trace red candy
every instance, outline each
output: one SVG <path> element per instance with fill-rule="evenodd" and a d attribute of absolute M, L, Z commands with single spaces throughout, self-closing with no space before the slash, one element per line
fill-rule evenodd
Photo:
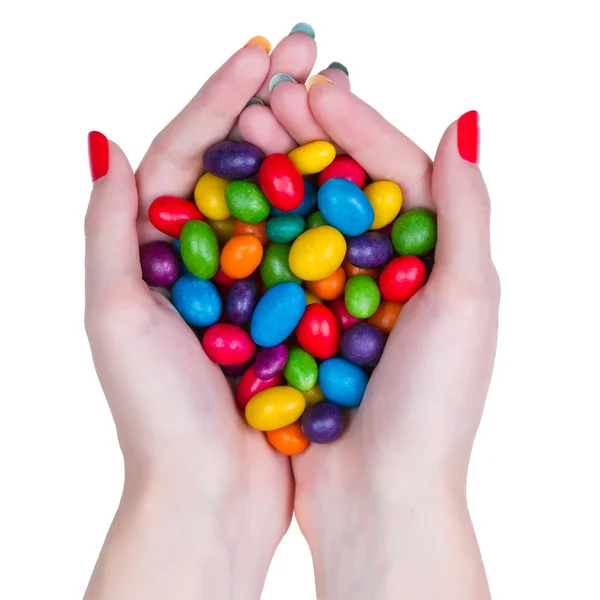
<path fill-rule="evenodd" d="M 267 198 L 274 207 L 282 211 L 290 211 L 299 207 L 304 197 L 304 181 L 301 174 L 291 160 L 284 154 L 271 154 L 264 159 L 258 173 L 258 179 L 260 187 Z"/>
<path fill-rule="evenodd" d="M 227 288 L 233 285 L 236 279 L 229 277 L 223 270 L 220 266 L 217 272 L 212 279 L 213 282 L 219 285 Z"/>
<path fill-rule="evenodd" d="M 335 316 L 341 330 L 343 332 L 353 325 L 363 320 L 350 315 L 346 307 L 344 298 L 342 297 L 328 304 L 328 306 Z"/>
<path fill-rule="evenodd" d="M 419 258 L 412 256 L 401 256 L 392 260 L 383 270 L 379 278 L 379 287 L 384 300 L 391 302 L 407 302 L 425 283 L 427 275 L 425 264 Z"/>
<path fill-rule="evenodd" d="M 316 358 L 323 359 L 327 359 L 333 357 L 337 352 L 339 347 L 340 335 L 339 326 L 334 314 L 329 308 L 323 305 L 315 303 L 308 306 L 296 328 L 296 336 L 299 343 L 307 352 Z"/>
<path fill-rule="evenodd" d="M 209 327 L 204 334 L 202 341 L 202 345 L 209 359 L 220 365 L 229 366 L 240 364 L 250 360 L 254 354 L 256 347 L 254 342 L 248 333 L 243 329 L 237 326 L 229 324 L 218 323 Z"/>
<path fill-rule="evenodd" d="M 198 220 L 205 221 L 204 217 L 193 203 L 187 200 L 173 196 L 162 196 L 155 199 L 150 206 L 148 213 L 149 220 L 156 229 L 174 238 L 179 238 L 181 230 L 186 223 L 191 220 Z"/>
<path fill-rule="evenodd" d="M 367 176 L 365 170 L 351 157 L 342 155 L 335 158 L 332 163 L 321 172 L 318 181 L 319 188 L 328 180 L 334 178 L 344 178 L 354 183 L 362 189 L 365 185 Z"/>
<path fill-rule="evenodd" d="M 241 409 L 245 409 L 250 399 L 260 392 L 269 388 L 279 386 L 283 384 L 283 377 L 280 372 L 270 379 L 266 380 L 262 380 L 257 377 L 252 366 L 241 377 L 235 393 L 236 400 Z"/>

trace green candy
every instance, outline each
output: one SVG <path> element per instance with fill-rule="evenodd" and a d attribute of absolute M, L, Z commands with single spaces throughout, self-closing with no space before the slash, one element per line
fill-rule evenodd
<path fill-rule="evenodd" d="M 232 215 L 239 221 L 250 224 L 256 224 L 265 220 L 268 216 L 270 212 L 270 204 L 266 197 L 258 186 L 250 181 L 240 180 L 229 182 L 224 193 L 227 205 Z"/>
<path fill-rule="evenodd" d="M 296 239 L 304 230 L 305 226 L 304 219 L 298 215 L 285 215 L 272 218 L 267 222 L 266 229 L 266 235 L 272 242 L 281 243 L 289 243 Z"/>
<path fill-rule="evenodd" d="M 180 239 L 180 249 L 182 261 L 190 273 L 199 278 L 205 280 L 211 279 L 216 273 L 219 267 L 220 255 L 218 241 L 211 227 L 205 222 L 196 220 L 192 220 L 187 222 L 181 230 Z"/>
<path fill-rule="evenodd" d="M 320 212 L 321 211 L 316 211 L 307 217 L 306 222 L 306 230 L 318 227 L 327 225 L 327 223 Z"/>
<path fill-rule="evenodd" d="M 423 208 L 415 208 L 404 213 L 397 218 L 392 228 L 391 237 L 395 250 L 401 255 L 421 256 L 428 253 L 435 247 L 437 240 L 437 227 L 435 215 L 427 209 Z"/>
<path fill-rule="evenodd" d="M 318 367 L 315 358 L 303 349 L 298 347 L 293 347 L 289 352 L 288 360 L 284 369 L 283 374 L 289 384 L 293 387 L 303 392 L 309 391 L 316 385 L 318 378 Z"/>
<path fill-rule="evenodd" d="M 348 311 L 352 316 L 362 319 L 366 319 L 372 316 L 377 310 L 379 306 L 381 297 L 379 289 L 376 282 L 371 277 L 364 275 L 357 275 L 350 278 L 347 282 L 345 288 L 345 304 Z"/>
<path fill-rule="evenodd" d="M 260 272 L 262 280 L 266 288 L 269 289 L 279 282 L 294 282 L 300 284 L 302 283 L 301 279 L 294 275 L 289 266 L 289 260 L 290 246 L 285 244 L 271 243 L 266 248 L 260 267 Z"/>

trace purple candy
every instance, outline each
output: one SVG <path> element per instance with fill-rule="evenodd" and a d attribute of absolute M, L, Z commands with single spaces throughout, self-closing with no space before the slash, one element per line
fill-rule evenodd
<path fill-rule="evenodd" d="M 379 233 L 375 232 L 369 232 L 348 240 L 347 256 L 351 264 L 357 267 L 367 269 L 377 268 L 389 262 L 394 255 L 394 250 L 393 245 L 390 239 Z"/>
<path fill-rule="evenodd" d="M 164 287 L 171 286 L 177 279 L 180 273 L 180 266 L 179 257 L 175 249 L 172 244 L 166 241 L 155 241 L 145 244 L 140 247 L 140 258 L 143 278 L 149 286 L 158 287 Z"/>
<path fill-rule="evenodd" d="M 386 336 L 375 326 L 366 322 L 361 322 L 353 325 L 342 334 L 340 341 L 340 349 L 343 356 L 349 361 L 360 366 L 375 366 L 379 361 L 382 355 L 386 342 Z"/>
<path fill-rule="evenodd" d="M 237 365 L 225 366 L 221 365 L 220 367 L 222 371 L 226 377 L 238 377 L 244 374 L 249 367 L 252 363 L 252 359 L 244 363 Z"/>
<path fill-rule="evenodd" d="M 258 351 L 254 365 L 254 372 L 258 379 L 264 380 L 268 380 L 274 377 L 283 370 L 287 362 L 289 353 L 288 349 L 284 343 L 268 348 L 262 348 Z"/>
<path fill-rule="evenodd" d="M 340 437 L 344 428 L 344 414 L 341 408 L 337 405 L 327 401 L 322 401 L 315 404 L 311 407 L 307 408 L 301 419 L 301 425 L 303 433 L 311 442 L 321 444 L 331 443 Z"/>
<path fill-rule="evenodd" d="M 258 287 L 254 278 L 246 278 L 244 279 L 236 280 L 229 289 L 226 302 L 226 309 L 227 315 L 232 324 L 237 325 L 242 325 L 249 322 L 256 307 L 258 300 Z"/>
<path fill-rule="evenodd" d="M 257 173 L 264 158 L 263 152 L 255 146 L 247 142 L 229 141 L 222 141 L 214 144 L 205 151 L 203 159 L 204 169 L 212 174 L 225 179 L 232 180 L 238 180 L 250 178 Z"/>

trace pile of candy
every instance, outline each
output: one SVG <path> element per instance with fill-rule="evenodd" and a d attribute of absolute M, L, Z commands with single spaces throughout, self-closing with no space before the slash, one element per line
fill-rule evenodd
<path fill-rule="evenodd" d="M 400 213 L 403 195 L 397 183 L 386 181 L 367 182 L 366 172 L 352 157 L 337 155 L 333 145 L 325 141 L 314 141 L 285 154 L 264 155 L 258 148 L 246 142 L 224 141 L 213 145 L 204 154 L 204 171 L 194 191 L 195 202 L 167 195 L 156 199 L 149 208 L 149 218 L 156 229 L 177 239 L 147 243 L 140 250 L 143 277 L 150 286 L 171 288 L 171 301 L 184 320 L 196 329 L 206 353 L 234 382 L 236 400 L 251 426 L 266 433 L 268 440 L 279 451 L 290 456 L 303 451 L 309 442 L 326 443 L 336 440 L 344 432 L 345 410 L 360 406 L 370 375 L 382 355 L 385 343 L 404 304 L 424 285 L 432 264 L 437 235 L 435 214 L 421 207 Z"/>

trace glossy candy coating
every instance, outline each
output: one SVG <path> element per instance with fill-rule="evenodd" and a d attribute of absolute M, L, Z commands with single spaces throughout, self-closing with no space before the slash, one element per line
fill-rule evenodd
<path fill-rule="evenodd" d="M 225 273 L 220 266 L 216 273 L 211 280 L 216 284 L 223 287 L 231 287 L 236 280 Z"/>
<path fill-rule="evenodd" d="M 260 392 L 270 388 L 282 385 L 283 379 L 282 374 L 275 374 L 271 379 L 264 380 L 258 379 L 252 367 L 246 369 L 237 386 L 235 394 L 236 401 L 241 409 L 245 409 L 250 399 Z"/>
<path fill-rule="evenodd" d="M 374 210 L 368 199 L 361 189 L 353 183 L 345 179 L 330 179 L 318 190 L 318 206 L 323 218 L 345 236 L 359 236 L 370 228 L 374 219 Z"/>
<path fill-rule="evenodd" d="M 394 255 L 394 248 L 391 241 L 387 238 L 376 232 L 368 232 L 353 238 L 348 241 L 347 257 L 351 264 L 362 269 L 374 269 L 382 266 L 388 263 Z"/>
<path fill-rule="evenodd" d="M 259 430 L 266 431 L 276 430 L 296 422 L 304 411 L 306 404 L 305 398 L 299 390 L 288 386 L 275 386 L 260 392 L 251 399 L 246 406 L 245 411 L 246 419 L 249 425 Z"/>
<path fill-rule="evenodd" d="M 281 243 L 289 243 L 293 241 L 304 231 L 305 225 L 304 219 L 297 215 L 282 215 L 269 219 L 266 226 L 266 235 L 272 242 Z"/>
<path fill-rule="evenodd" d="M 328 179 L 340 178 L 349 180 L 362 189 L 365 185 L 367 176 L 366 172 L 358 162 L 349 156 L 345 155 L 336 156 L 333 162 L 319 174 L 318 184 L 320 188 Z"/>
<path fill-rule="evenodd" d="M 344 298 L 340 298 L 328 304 L 328 307 L 333 313 L 338 323 L 341 332 L 343 332 L 353 325 L 362 321 L 362 320 L 351 315 L 347 310 Z"/>
<path fill-rule="evenodd" d="M 207 280 L 212 278 L 217 272 L 219 265 L 219 246 L 215 235 L 208 223 L 200 221 L 190 221 L 183 226 L 180 237 L 180 242 L 181 256 L 184 263 L 189 272 L 201 279 Z"/>
<path fill-rule="evenodd" d="M 318 375 L 318 367 L 315 358 L 302 348 L 294 347 L 289 352 L 289 357 L 283 372 L 283 374 L 289 385 L 303 392 L 307 392 L 313 388 L 317 383 Z"/>
<path fill-rule="evenodd" d="M 266 234 L 266 220 L 255 224 L 245 223 L 236 219 L 233 228 L 233 234 L 234 236 L 251 234 L 258 238 L 264 247 L 268 244 L 269 240 Z"/>
<path fill-rule="evenodd" d="M 307 306 L 314 303 L 323 304 L 323 300 L 320 299 L 307 289 L 305 289 L 306 302 Z"/>
<path fill-rule="evenodd" d="M 193 203 L 181 198 L 172 196 L 161 196 L 153 201 L 148 210 L 148 217 L 153 226 L 159 231 L 177 239 L 184 224 L 191 220 L 205 220 L 204 217 Z"/>
<path fill-rule="evenodd" d="M 306 308 L 306 301 L 303 289 L 299 284 L 292 282 L 279 283 L 268 289 L 259 301 L 252 318 L 250 329 L 252 338 L 259 346 L 272 347 L 282 343 L 295 329 Z"/>
<path fill-rule="evenodd" d="M 386 336 L 374 325 L 364 322 L 360 322 L 347 329 L 342 335 L 340 339 L 340 349 L 342 354 L 346 359 L 355 364 L 360 366 L 373 367 L 377 365 L 384 351 L 386 340 Z"/>
<path fill-rule="evenodd" d="M 255 279 L 249 278 L 236 280 L 229 289 L 226 305 L 227 316 L 233 325 L 242 325 L 248 323 L 251 318 L 258 301 L 258 287 Z"/>
<path fill-rule="evenodd" d="M 302 430 L 307 439 L 311 442 L 321 444 L 331 443 L 337 440 L 342 434 L 344 429 L 345 421 L 343 412 L 341 408 L 335 404 L 327 401 L 317 403 L 307 409 L 302 416 L 301 423 Z"/>
<path fill-rule="evenodd" d="M 425 265 L 418 257 L 410 256 L 401 256 L 392 260 L 383 270 L 379 279 L 379 285 L 383 299 L 389 302 L 400 303 L 407 302 L 425 283 L 427 274 Z"/>
<path fill-rule="evenodd" d="M 260 274 L 265 287 L 269 289 L 278 283 L 291 281 L 300 284 L 302 280 L 292 273 L 289 264 L 290 245 L 271 243 L 266 248 L 262 262 L 260 266 Z"/>
<path fill-rule="evenodd" d="M 266 436 L 270 444 L 281 453 L 287 456 L 297 455 L 305 450 L 309 444 L 309 441 L 303 433 L 299 422 L 296 422 L 282 428 L 275 430 L 266 432 Z"/>
<path fill-rule="evenodd" d="M 320 140 L 307 143 L 294 149 L 288 154 L 289 158 L 300 172 L 304 175 L 314 174 L 318 173 L 330 165 L 335 158 L 336 154 L 335 147 L 329 142 Z"/>
<path fill-rule="evenodd" d="M 358 275 L 349 279 L 346 285 L 345 292 L 345 302 L 348 312 L 353 316 L 362 319 L 366 319 L 372 316 L 376 311 L 379 305 L 381 298 L 380 291 L 376 282 L 371 278 L 365 275 Z"/>
<path fill-rule="evenodd" d="M 231 214 L 237 219 L 245 223 L 252 224 L 256 224 L 262 222 L 268 217 L 270 210 L 269 202 L 259 187 L 255 184 L 249 181 L 232 181 L 227 186 L 225 193 L 226 202 Z"/>
<path fill-rule="evenodd" d="M 194 195 L 196 206 L 205 217 L 210 220 L 221 221 L 230 217 L 231 215 L 226 203 L 225 195 L 225 191 L 229 181 L 211 174 L 212 173 L 204 173 L 200 178 L 195 186 Z"/>
<path fill-rule="evenodd" d="M 395 219 L 401 210 L 402 202 L 402 193 L 400 188 L 395 182 L 383 180 L 370 183 L 363 191 L 369 200 L 374 210 L 374 219 L 370 229 L 375 230 L 385 227 Z"/>
<path fill-rule="evenodd" d="M 328 400 L 345 407 L 350 408 L 355 408 L 359 406 L 363 398 L 368 382 L 367 374 L 358 366 L 345 359 L 339 358 L 332 358 L 323 362 L 319 368 L 319 384 L 325 396 Z"/>
<path fill-rule="evenodd" d="M 232 180 L 241 180 L 249 178 L 257 173 L 264 158 L 263 153 L 255 146 L 248 142 L 238 141 L 222 141 L 214 144 L 204 151 L 203 164 L 205 171 L 222 178 Z"/>
<path fill-rule="evenodd" d="M 234 231 L 235 219 L 231 216 L 223 220 L 207 220 L 207 222 L 215 234 L 220 247 L 222 247 L 234 236 Z"/>
<path fill-rule="evenodd" d="M 191 325 L 198 327 L 206 327 L 217 323 L 222 313 L 222 303 L 221 298 L 215 286 L 209 281 L 199 279 L 193 275 L 188 273 L 178 279 L 171 290 L 171 302 L 184 320 Z"/>
<path fill-rule="evenodd" d="M 392 230 L 392 240 L 395 250 L 401 255 L 421 256 L 430 252 L 435 247 L 437 240 L 437 227 L 435 214 L 424 208 L 415 208 L 404 213 L 398 217 L 394 223 Z"/>
<path fill-rule="evenodd" d="M 308 353 L 316 358 L 325 359 L 332 357 L 338 351 L 340 335 L 339 326 L 334 314 L 328 307 L 318 304 L 310 304 L 306 309 L 296 328 L 296 336 L 299 343 Z"/>
<path fill-rule="evenodd" d="M 380 273 L 380 269 L 365 269 L 352 265 L 352 264 L 347 257 L 343 263 L 343 267 L 347 277 L 348 278 L 352 277 L 356 275 L 366 275 L 376 280 L 378 279 Z"/>
<path fill-rule="evenodd" d="M 202 339 L 202 345 L 209 359 L 218 364 L 227 366 L 241 364 L 251 359 L 254 354 L 256 346 L 249 334 L 243 329 L 235 325 L 219 323 L 217 323 L 207 329 Z"/>
<path fill-rule="evenodd" d="M 390 334 L 399 316 L 403 306 L 403 304 L 384 301 L 383 300 L 374 315 L 369 318 L 368 322 L 377 327 L 380 331 L 386 335 Z"/>
<path fill-rule="evenodd" d="M 293 243 L 289 255 L 289 265 L 292 272 L 301 279 L 307 281 L 314 281 L 326 278 L 339 268 L 343 261 L 346 253 L 346 242 L 339 230 L 329 226 L 323 226 L 303 232 Z"/>
<path fill-rule="evenodd" d="M 227 275 L 235 279 L 242 279 L 250 276 L 260 265 L 263 255 L 263 247 L 259 240 L 256 236 L 249 234 L 235 236 L 226 243 L 222 250 L 220 259 L 221 263 L 221 267 Z"/>
<path fill-rule="evenodd" d="M 327 223 L 319 211 L 315 211 L 306 218 L 306 230 L 327 225 Z"/>
<path fill-rule="evenodd" d="M 271 154 L 264 159 L 258 173 L 259 184 L 272 206 L 281 211 L 290 211 L 299 208 L 304 198 L 304 179 L 291 160 L 284 154 Z"/>
<path fill-rule="evenodd" d="M 316 403 L 325 400 L 325 397 L 320 387 L 317 383 L 314 387 L 307 391 L 302 393 L 305 397 L 307 406 L 311 406 Z"/>
<path fill-rule="evenodd" d="M 282 211 L 274 207 L 271 208 L 271 216 L 277 216 L 294 214 L 305 218 L 315 210 L 317 205 L 317 191 L 314 185 L 305 178 L 304 181 L 304 194 L 302 202 L 298 207 L 291 211 Z"/>
<path fill-rule="evenodd" d="M 260 348 L 258 352 L 253 366 L 255 374 L 259 379 L 268 380 L 272 378 L 283 370 L 287 362 L 289 355 L 289 351 L 286 345 L 282 343 L 269 348 Z"/>
<path fill-rule="evenodd" d="M 344 293 L 344 289 L 346 282 L 346 276 L 344 268 L 340 267 L 329 276 L 323 279 L 315 281 L 310 281 L 306 282 L 306 287 L 318 298 L 327 301 L 331 301 L 337 299 Z"/>
<path fill-rule="evenodd" d="M 143 278 L 149 286 L 158 287 L 167 287 L 172 285 L 177 279 L 180 273 L 180 258 L 178 253 L 172 244 L 166 241 L 154 241 L 142 245 L 139 250 L 142 273 Z"/>

